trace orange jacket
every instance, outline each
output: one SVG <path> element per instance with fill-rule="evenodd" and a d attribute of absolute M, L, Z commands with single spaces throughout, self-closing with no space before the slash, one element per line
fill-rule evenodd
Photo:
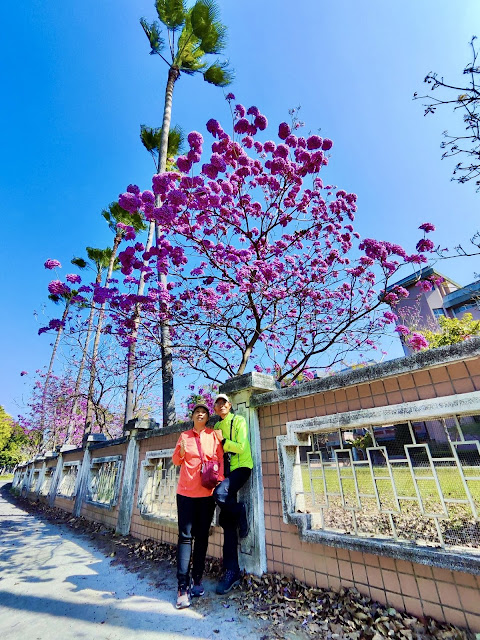
<path fill-rule="evenodd" d="M 213 489 L 207 489 L 201 485 L 200 471 L 201 467 L 201 460 L 197 444 L 197 439 L 200 438 L 201 445 L 204 461 L 211 460 L 216 460 L 219 462 L 220 472 L 219 480 L 223 480 L 223 450 L 218 437 L 213 429 L 207 427 L 199 434 L 193 429 L 183 432 L 178 439 L 172 458 L 174 465 L 181 466 L 177 492 L 178 494 L 190 497 L 207 497 L 213 494 Z M 185 442 L 185 454 L 182 459 L 180 455 L 180 444 L 183 438 Z"/>

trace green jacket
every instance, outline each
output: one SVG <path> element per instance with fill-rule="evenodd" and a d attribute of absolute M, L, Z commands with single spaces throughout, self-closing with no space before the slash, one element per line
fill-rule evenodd
<path fill-rule="evenodd" d="M 225 441 L 223 445 L 224 452 L 235 454 L 231 456 L 230 468 L 231 471 L 241 467 L 253 468 L 253 460 L 251 454 L 250 445 L 248 435 L 248 429 L 245 418 L 240 415 L 229 413 L 225 418 L 214 425 L 214 429 L 221 429 Z M 233 419 L 232 432 L 232 439 L 230 439 L 230 427 Z"/>

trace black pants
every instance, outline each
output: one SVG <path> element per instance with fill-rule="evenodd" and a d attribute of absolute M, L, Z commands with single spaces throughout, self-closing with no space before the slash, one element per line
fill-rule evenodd
<path fill-rule="evenodd" d="M 192 577 L 196 582 L 201 580 L 204 571 L 206 554 L 208 545 L 209 530 L 212 520 L 215 507 L 214 496 L 194 498 L 177 494 L 178 528 L 179 533 L 177 551 L 177 576 L 179 589 L 183 589 L 189 586 L 190 580 L 189 570 L 193 547 Z"/>
<path fill-rule="evenodd" d="M 237 502 L 237 494 L 249 478 L 251 473 L 251 469 L 244 467 L 240 467 L 231 472 L 229 476 L 221 483 L 217 486 L 214 492 L 215 500 L 221 509 L 220 514 L 219 522 L 224 531 L 223 560 L 223 566 L 227 570 L 239 571 L 238 554 L 238 537 L 237 530 L 242 509 L 241 505 Z"/>

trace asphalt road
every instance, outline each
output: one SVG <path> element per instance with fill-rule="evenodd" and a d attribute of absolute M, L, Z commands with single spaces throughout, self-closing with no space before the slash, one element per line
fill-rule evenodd
<path fill-rule="evenodd" d="M 156 583 L 114 564 L 84 538 L 63 527 L 47 523 L 24 511 L 9 501 L 5 488 L 0 495 L 0 639 L 5 640 L 50 640 L 59 637 L 63 640 L 167 640 L 212 639 L 225 640 L 240 639 L 259 640 L 264 637 L 269 623 L 262 624 L 237 612 L 233 601 L 214 595 L 214 583 L 206 582 L 207 593 L 204 598 L 197 599 L 191 608 L 183 610 L 175 609 L 176 587 L 174 572 L 159 576 Z"/>

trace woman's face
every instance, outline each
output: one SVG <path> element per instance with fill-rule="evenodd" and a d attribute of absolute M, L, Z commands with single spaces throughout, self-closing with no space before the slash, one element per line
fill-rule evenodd
<path fill-rule="evenodd" d="M 195 426 L 205 426 L 208 420 L 209 416 L 207 411 L 202 407 L 197 407 L 199 408 L 196 408 L 192 415 L 192 418 Z"/>

